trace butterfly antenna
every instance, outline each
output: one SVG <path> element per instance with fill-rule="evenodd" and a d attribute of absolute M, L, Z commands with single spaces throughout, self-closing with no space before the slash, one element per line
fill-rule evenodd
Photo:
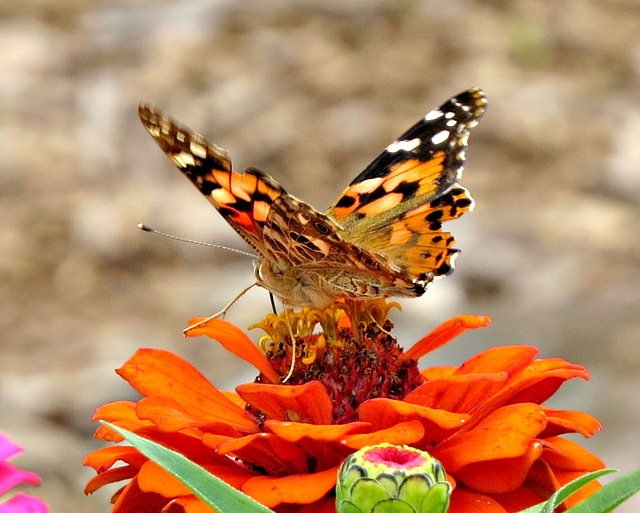
<path fill-rule="evenodd" d="M 237 249 L 215 244 L 184 238 L 161 232 L 142 223 L 140 223 L 136 226 L 143 231 L 160 235 L 176 240 L 193 244 L 223 249 L 256 259 L 259 259 L 256 255 Z"/>

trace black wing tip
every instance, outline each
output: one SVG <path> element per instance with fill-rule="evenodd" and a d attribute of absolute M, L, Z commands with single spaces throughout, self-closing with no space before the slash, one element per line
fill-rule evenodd
<path fill-rule="evenodd" d="M 471 119 L 478 120 L 485 114 L 488 101 L 486 95 L 482 89 L 478 87 L 473 87 L 458 94 L 443 104 L 442 109 L 446 109 L 446 106 L 450 103 L 466 111 Z"/>

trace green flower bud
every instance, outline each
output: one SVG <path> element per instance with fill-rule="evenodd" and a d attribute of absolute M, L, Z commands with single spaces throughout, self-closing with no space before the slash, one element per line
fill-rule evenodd
<path fill-rule="evenodd" d="M 336 513 L 444 513 L 448 510 L 451 486 L 446 480 L 446 473 L 440 462 L 433 458 L 426 452 L 407 446 L 397 446 L 387 443 L 371 447 L 366 447 L 352 454 L 341 466 L 336 489 Z"/>

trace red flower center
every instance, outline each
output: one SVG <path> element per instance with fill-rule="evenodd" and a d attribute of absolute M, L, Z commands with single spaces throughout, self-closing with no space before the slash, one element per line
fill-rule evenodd
<path fill-rule="evenodd" d="M 387 447 L 379 447 L 368 450 L 363 456 L 365 460 L 373 464 L 380 465 L 385 465 L 388 467 L 396 469 L 409 469 L 425 465 L 426 461 L 423 455 L 418 452 L 393 446 Z"/>

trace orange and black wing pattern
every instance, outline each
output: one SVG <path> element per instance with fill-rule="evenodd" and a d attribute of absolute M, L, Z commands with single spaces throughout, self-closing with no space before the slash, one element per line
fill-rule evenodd
<path fill-rule="evenodd" d="M 469 132 L 478 122 L 486 109 L 486 98 L 480 89 L 470 89 L 450 99 L 437 109 L 433 110 L 390 145 L 359 175 L 351 183 L 326 213 L 343 229 L 343 238 L 347 241 L 387 257 L 393 266 L 419 282 L 427 283 L 435 277 L 449 273 L 453 267 L 453 258 L 457 252 L 453 247 L 455 240 L 451 234 L 441 231 L 442 223 L 457 217 L 473 208 L 473 200 L 466 189 L 458 185 L 464 164 Z"/>
<path fill-rule="evenodd" d="M 286 192 L 276 181 L 258 169 L 248 168 L 242 174 L 234 171 L 227 151 L 208 141 L 202 136 L 186 127 L 179 124 L 171 118 L 145 105 L 139 105 L 139 116 L 145 128 L 180 171 L 186 176 L 254 250 L 262 258 L 270 257 L 263 241 L 264 226 L 274 201 Z"/>

